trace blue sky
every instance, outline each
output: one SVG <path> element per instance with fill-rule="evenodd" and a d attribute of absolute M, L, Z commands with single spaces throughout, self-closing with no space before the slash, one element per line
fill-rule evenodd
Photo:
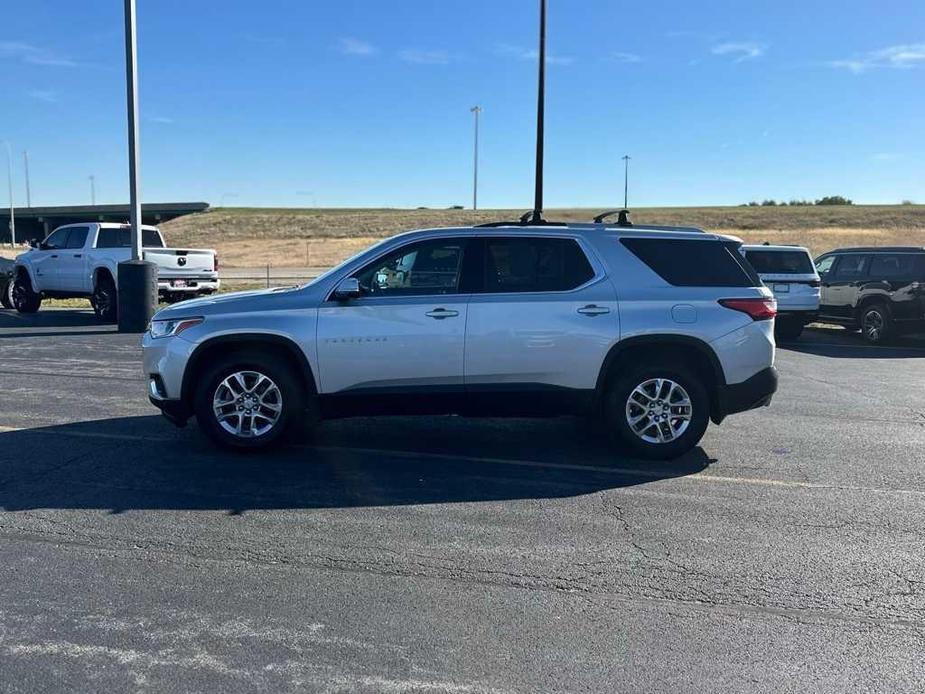
<path fill-rule="evenodd" d="M 206 200 L 214 205 L 435 207 L 471 203 L 472 104 L 483 106 L 479 206 L 529 208 L 532 202 L 537 6 L 535 0 L 384 0 L 286 1 L 138 0 L 143 200 Z M 869 203 L 925 199 L 925 4 L 920 0 L 833 0 L 665 1 L 549 0 L 546 206 L 610 206 L 622 202 L 622 154 L 632 155 L 630 205 L 734 204 L 769 197 L 784 199 L 840 194 Z M 89 174 L 96 177 L 98 202 L 123 202 L 127 197 L 122 17 L 122 0 L 32 0 L 7 4 L 0 30 L 0 137 L 13 143 L 17 200 L 23 201 L 22 149 L 29 149 L 34 205 L 89 203 Z"/>

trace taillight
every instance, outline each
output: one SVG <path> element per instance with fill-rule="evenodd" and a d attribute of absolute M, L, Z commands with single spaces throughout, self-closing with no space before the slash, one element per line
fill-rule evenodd
<path fill-rule="evenodd" d="M 743 298 L 739 299 L 722 299 L 717 302 L 727 308 L 748 314 L 752 319 L 756 321 L 773 319 L 777 313 L 777 303 L 775 299 L 771 298 Z"/>
<path fill-rule="evenodd" d="M 214 271 L 218 271 L 219 269 L 219 258 L 217 254 L 217 252 L 214 256 Z"/>
<path fill-rule="evenodd" d="M 819 280 L 812 280 L 807 283 L 810 287 L 817 288 L 821 286 L 821 281 Z"/>

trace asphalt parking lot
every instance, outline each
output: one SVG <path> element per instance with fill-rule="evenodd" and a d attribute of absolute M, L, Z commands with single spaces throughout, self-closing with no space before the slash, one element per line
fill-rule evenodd
<path fill-rule="evenodd" d="M 641 463 L 612 452 L 588 423 L 576 420 L 464 420 L 456 417 L 353 420 L 325 423 L 315 440 L 261 458 L 218 453 L 190 427 L 179 431 L 155 414 L 146 399 L 138 336 L 119 335 L 81 311 L 45 311 L 30 317 L 0 310 L 0 691 L 211 691 L 442 692 L 921 691 L 925 664 L 925 340 L 909 340 L 891 348 L 869 348 L 843 330 L 809 330 L 797 345 L 777 352 L 782 387 L 771 407 L 737 416 L 709 430 L 700 450 L 672 464 Z"/>

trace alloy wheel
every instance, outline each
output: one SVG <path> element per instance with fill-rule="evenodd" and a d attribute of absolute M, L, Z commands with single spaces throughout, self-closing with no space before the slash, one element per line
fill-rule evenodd
<path fill-rule="evenodd" d="M 683 435 L 690 425 L 693 411 L 690 397 L 684 388 L 672 379 L 654 378 L 640 383 L 631 392 L 625 404 L 625 416 L 630 429 L 637 437 L 649 443 L 660 444 L 671 442 Z"/>
<path fill-rule="evenodd" d="M 877 309 L 871 309 L 864 314 L 862 327 L 865 335 L 870 342 L 878 342 L 882 339 L 884 326 L 885 322 L 882 313 Z"/>
<path fill-rule="evenodd" d="M 283 404 L 281 391 L 274 381 L 264 374 L 256 371 L 248 370 L 233 372 L 218 384 L 213 396 L 213 412 L 217 422 L 227 432 L 239 438 L 255 438 L 268 433 L 278 422 L 282 413 Z"/>

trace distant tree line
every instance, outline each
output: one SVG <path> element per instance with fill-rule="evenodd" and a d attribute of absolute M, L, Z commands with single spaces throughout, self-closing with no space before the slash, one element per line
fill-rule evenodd
<path fill-rule="evenodd" d="M 834 205 L 852 205 L 853 201 L 842 196 L 827 196 L 814 201 L 793 199 L 789 201 L 776 201 L 772 199 L 764 200 L 760 202 L 756 201 L 752 201 L 742 206 L 752 207 L 767 206 L 811 206 L 815 205 L 819 206 Z"/>

